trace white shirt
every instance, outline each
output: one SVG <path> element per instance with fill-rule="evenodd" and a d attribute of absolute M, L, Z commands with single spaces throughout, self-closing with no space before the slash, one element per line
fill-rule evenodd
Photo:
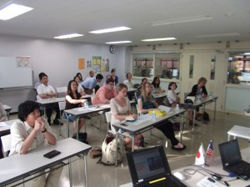
<path fill-rule="evenodd" d="M 38 93 L 37 98 L 39 100 L 43 99 L 38 95 L 42 94 L 46 94 L 51 93 L 51 92 L 56 93 L 55 89 L 50 85 L 47 85 L 47 86 L 43 84 L 40 84 L 37 88 L 37 95 Z"/>
<path fill-rule="evenodd" d="M 80 93 L 84 91 L 83 87 L 79 84 L 78 83 L 78 88 L 77 89 L 78 93 Z"/>
<path fill-rule="evenodd" d="M 37 91 L 38 86 L 42 83 L 39 81 L 37 82 L 36 82 L 34 87 Z"/>
<path fill-rule="evenodd" d="M 123 83 L 128 87 L 128 90 L 133 88 L 134 84 L 133 84 L 132 80 L 130 81 L 126 79 L 126 81 L 125 79 Z"/>
<path fill-rule="evenodd" d="M 21 149 L 25 140 L 29 135 L 32 131 L 34 129 L 25 122 L 23 122 L 20 120 L 18 121 L 13 123 L 13 126 L 12 124 L 10 129 L 11 133 L 11 141 L 10 154 L 8 155 L 20 154 Z M 36 135 L 31 146 L 30 147 L 28 151 L 34 150 L 35 149 L 42 145 L 47 144 L 49 144 L 48 143 L 43 134 L 40 130 Z M 48 124 L 46 122 L 45 125 L 46 130 L 54 135 L 52 132 L 52 130 Z"/>
<path fill-rule="evenodd" d="M 170 104 L 174 104 L 172 103 L 177 102 L 177 96 L 175 92 L 171 90 L 169 90 L 167 94 L 167 98 Z"/>

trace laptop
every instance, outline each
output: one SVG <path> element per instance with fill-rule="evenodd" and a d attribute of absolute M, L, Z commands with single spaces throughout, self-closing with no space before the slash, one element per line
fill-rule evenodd
<path fill-rule="evenodd" d="M 180 180 L 173 175 L 172 175 L 164 150 L 162 146 L 156 146 L 156 147 L 148 149 L 141 150 L 133 152 L 127 153 L 127 157 L 130 173 L 132 180 L 133 186 L 136 187 L 159 187 L 163 186 L 166 187 L 187 187 Z"/>
<path fill-rule="evenodd" d="M 224 170 L 234 174 L 244 179 L 244 180 L 248 180 L 250 177 L 250 163 L 248 163 L 245 161 L 243 161 L 241 155 L 239 145 L 237 139 L 235 140 L 230 141 L 220 144 L 219 145 L 219 149 Z"/>

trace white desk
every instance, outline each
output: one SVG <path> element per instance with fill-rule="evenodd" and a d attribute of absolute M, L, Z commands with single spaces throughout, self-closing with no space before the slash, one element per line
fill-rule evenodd
<path fill-rule="evenodd" d="M 38 103 L 44 106 L 49 104 L 61 102 L 65 101 L 65 97 L 61 97 L 57 98 L 54 98 L 42 99 L 35 101 Z"/>
<path fill-rule="evenodd" d="M 217 101 L 218 97 L 216 96 L 209 96 L 205 98 L 204 98 L 200 101 L 195 101 L 192 107 L 193 113 L 193 119 L 192 130 L 194 130 L 194 126 L 196 119 L 195 120 L 196 112 L 196 108 L 202 106 L 204 107 L 204 111 L 205 110 L 205 106 L 206 104 L 214 102 L 214 121 L 216 117 L 216 111 Z"/>
<path fill-rule="evenodd" d="M 197 172 L 196 174 L 192 175 L 187 175 L 187 179 L 183 181 L 182 182 L 188 186 L 191 187 L 196 187 L 197 182 L 204 178 L 205 176 Z M 228 172 L 227 172 L 223 170 L 221 161 L 220 157 L 216 157 L 214 161 L 209 167 L 205 167 L 205 168 L 218 173 L 228 175 Z M 229 182 L 228 182 L 231 187 L 245 187 L 250 184 L 250 180 L 246 181 L 242 180 L 243 179 L 239 179 Z M 244 161 L 250 162 L 250 156 L 249 151 L 250 153 L 250 147 L 247 148 L 242 150 L 241 153 Z M 198 169 L 197 167 L 193 166 L 188 166 L 186 167 L 180 168 L 172 171 L 172 173 L 179 171 L 183 172 L 183 170 L 188 169 Z M 126 184 L 120 185 L 120 187 L 133 187 L 132 183 L 128 183 Z M 231 179 L 232 178 L 225 177 L 221 180 L 226 181 L 227 181 Z M 208 175 L 206 172 L 202 171 L 202 173 L 208 176 Z"/>
<path fill-rule="evenodd" d="M 168 112 L 166 116 L 162 117 L 158 117 L 154 118 L 153 115 L 146 114 L 145 116 L 147 116 L 147 120 L 141 121 L 143 122 L 137 123 L 136 121 L 132 123 L 130 122 L 124 122 L 123 124 L 127 125 L 126 126 L 122 125 L 122 123 L 113 124 L 113 125 L 116 130 L 116 141 L 118 141 L 118 136 L 121 135 L 120 130 L 124 132 L 129 132 L 129 136 L 132 140 L 132 151 L 134 151 L 134 147 L 135 135 L 139 133 L 147 131 L 151 129 L 156 125 L 173 117 L 180 115 L 181 117 L 181 121 L 180 138 L 180 142 L 182 142 L 183 126 L 183 116 L 186 111 L 187 110 L 181 109 L 178 111 L 174 111 L 176 110 L 172 108 L 170 112 Z M 116 148 L 116 154 L 117 152 L 117 146 Z M 140 115 L 143 116 L 145 115 Z M 116 164 L 117 166 L 117 161 Z"/>
<path fill-rule="evenodd" d="M 19 119 L 14 119 L 16 120 L 11 120 L 0 122 L 0 137 L 5 135 L 10 134 L 10 128 L 13 123 L 17 121 L 19 121 Z"/>
<path fill-rule="evenodd" d="M 228 141 L 230 141 L 231 137 L 232 135 L 235 140 L 236 138 L 237 137 L 245 139 L 250 140 L 250 129 L 249 127 L 245 127 L 236 125 L 234 126 L 232 127 L 234 128 L 232 128 L 227 132 L 228 136 Z"/>
<path fill-rule="evenodd" d="M 87 159 L 86 155 L 91 148 L 91 146 L 80 142 L 71 138 L 68 138 L 63 140 L 58 141 L 55 146 L 43 146 L 40 148 L 30 152 L 24 155 L 17 154 L 0 160 L 0 164 L 1 168 L 0 173 L 0 186 L 4 186 L 24 179 L 28 180 L 27 178 L 39 172 L 43 172 L 44 170 L 49 168 L 54 165 L 59 164 L 68 159 L 77 155 L 84 155 L 85 179 L 85 186 L 87 186 Z M 51 151 L 55 149 L 62 153 L 51 159 L 43 157 L 44 154 Z"/>
<path fill-rule="evenodd" d="M 155 94 L 157 93 L 153 94 L 153 96 L 156 100 L 157 99 L 166 98 L 167 96 L 167 92 L 163 92 L 161 93 Z"/>

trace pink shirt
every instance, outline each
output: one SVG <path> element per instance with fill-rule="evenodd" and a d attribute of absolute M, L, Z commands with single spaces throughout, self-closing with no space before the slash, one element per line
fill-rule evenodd
<path fill-rule="evenodd" d="M 96 94 L 93 99 L 92 103 L 93 105 L 100 104 L 105 104 L 109 103 L 110 100 L 116 96 L 116 93 L 114 89 L 110 90 L 108 87 L 108 86 L 105 85 L 100 88 L 98 90 Z"/>

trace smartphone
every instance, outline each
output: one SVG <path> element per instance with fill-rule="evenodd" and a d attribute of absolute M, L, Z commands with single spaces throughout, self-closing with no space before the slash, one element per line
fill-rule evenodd
<path fill-rule="evenodd" d="M 127 124 L 123 123 L 120 124 L 123 126 L 129 126 Z"/>
<path fill-rule="evenodd" d="M 49 159 L 54 157 L 60 154 L 62 152 L 55 150 L 53 150 L 43 155 L 44 157 L 49 158 Z"/>

